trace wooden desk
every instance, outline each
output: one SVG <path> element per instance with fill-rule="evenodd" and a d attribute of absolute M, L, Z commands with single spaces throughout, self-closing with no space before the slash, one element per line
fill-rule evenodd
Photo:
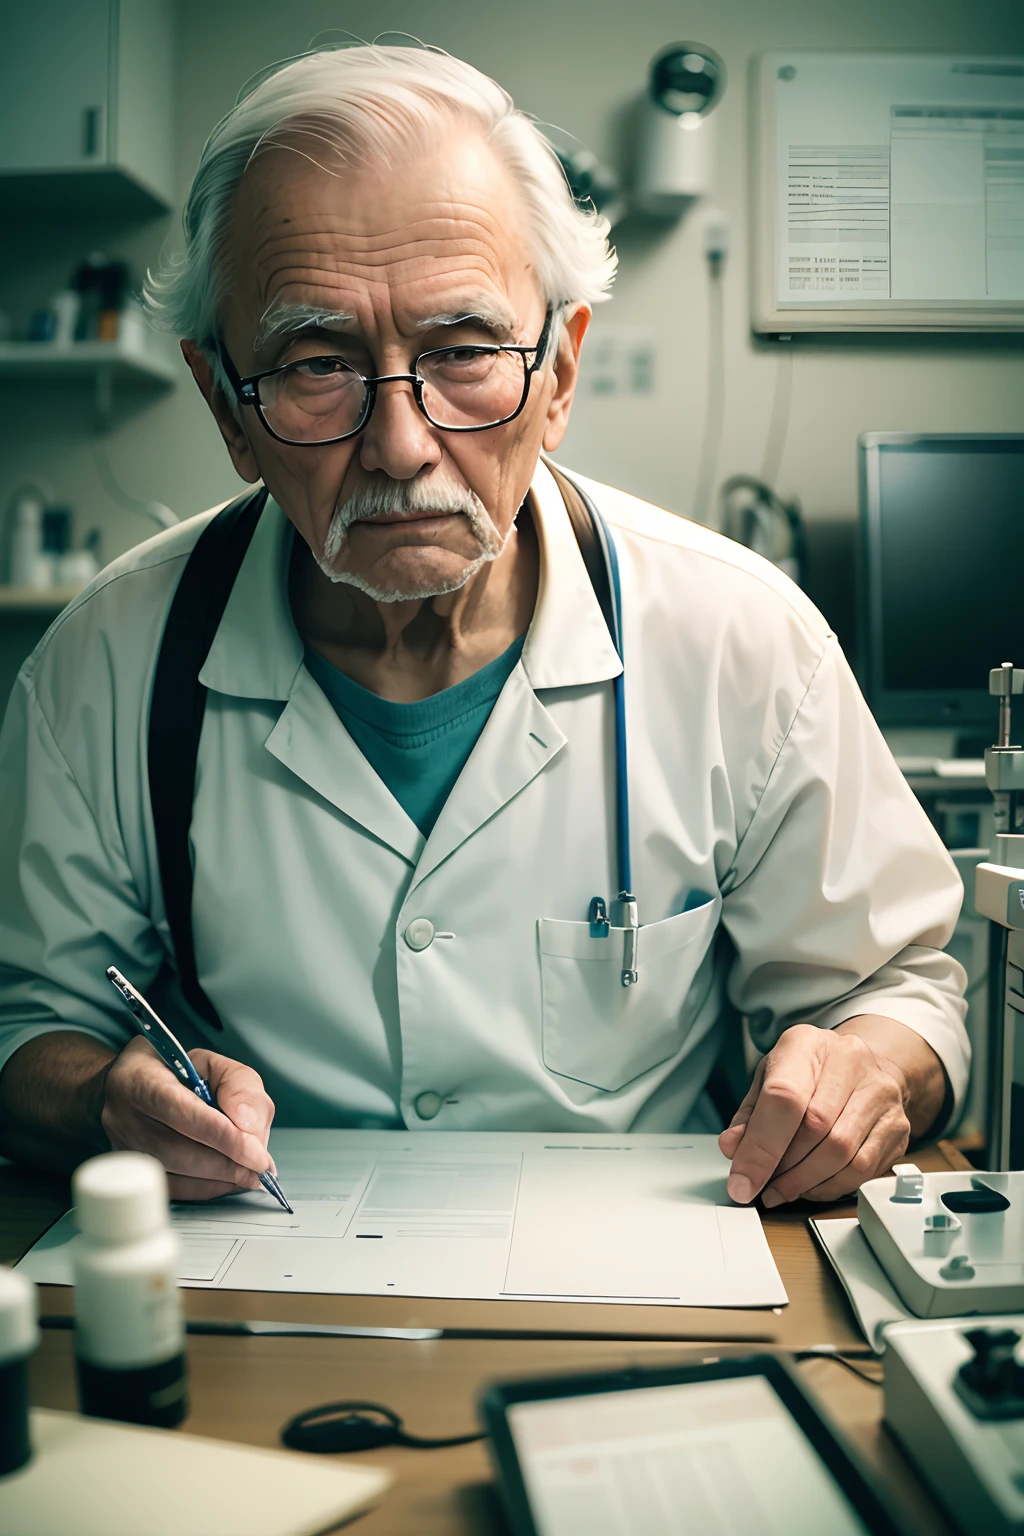
<path fill-rule="evenodd" d="M 488 1381 L 705 1358 L 723 1348 L 744 1352 L 831 1343 L 843 1347 L 864 1345 L 840 1287 L 808 1230 L 806 1209 L 765 1215 L 765 1230 L 791 1300 L 777 1313 L 660 1308 L 589 1307 L 344 1297 L 255 1295 L 228 1292 L 184 1291 L 186 1310 L 191 1317 L 252 1317 L 389 1326 L 445 1326 L 463 1333 L 430 1341 L 189 1336 L 192 1410 L 186 1426 L 191 1432 L 274 1447 L 283 1422 L 305 1407 L 350 1396 L 379 1401 L 400 1412 L 411 1432 L 440 1436 L 468 1432 L 476 1425 L 475 1403 Z M 370 1536 L 486 1536 L 503 1530 L 492 1492 L 486 1447 L 478 1444 L 438 1451 L 380 1450 L 358 1459 L 390 1468 L 396 1481 L 388 1497 L 356 1527 Z M 924 1536 L 950 1536 L 950 1529 L 883 1429 L 881 1392 L 830 1361 L 810 1361 L 798 1367 L 803 1379 L 880 1474 L 911 1526 Z M 14 1261 L 67 1206 L 67 1186 L 60 1181 L 13 1168 L 0 1168 L 0 1260 Z M 75 1408 L 71 1332 L 46 1330 L 32 1367 L 33 1401 L 42 1407 Z M 966 1166 L 957 1150 L 944 1143 L 914 1157 L 927 1170 Z M 42 1287 L 43 1314 L 69 1312 L 72 1294 L 67 1288 Z M 500 1336 L 512 1326 L 531 1330 L 526 1336 Z M 826 1214 L 852 1214 L 849 1202 Z"/>

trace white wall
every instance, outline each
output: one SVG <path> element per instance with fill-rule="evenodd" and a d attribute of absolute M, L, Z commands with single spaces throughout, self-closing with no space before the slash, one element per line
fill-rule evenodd
<path fill-rule="evenodd" d="M 608 163 L 621 163 L 629 111 L 657 48 L 682 36 L 707 42 L 724 55 L 731 77 L 721 112 L 720 202 L 733 225 L 733 253 L 725 277 L 727 400 L 720 475 L 760 469 L 770 415 L 778 355 L 750 337 L 747 260 L 747 66 L 752 54 L 778 47 L 875 48 L 1024 53 L 1024 4 L 1010 0 L 861 0 L 849 6 L 810 0 L 695 0 L 685 9 L 666 0 L 393 0 L 388 6 L 336 0 L 180 0 L 178 22 L 179 188 L 184 193 L 206 135 L 250 74 L 320 38 L 371 37 L 385 27 L 410 32 L 462 55 L 500 80 L 523 108 L 574 133 Z M 795 353 L 791 424 L 778 482 L 781 492 L 798 495 L 811 522 L 851 519 L 856 508 L 855 441 L 868 429 L 1024 430 L 1024 343 L 883 339 L 802 344 Z M 579 399 L 563 456 L 564 461 L 682 512 L 690 506 L 702 427 L 707 336 L 706 279 L 696 223 L 671 229 L 626 225 L 618 232 L 622 267 L 614 298 L 594 324 L 654 328 L 658 338 L 655 394 L 624 399 Z M 78 532 L 101 523 L 108 559 L 150 531 L 146 524 L 111 505 L 96 477 L 88 402 L 80 391 L 30 389 L 0 401 L 0 506 L 16 480 L 31 472 L 46 474 L 59 498 L 75 505 Z M 160 498 L 185 517 L 233 493 L 238 483 L 183 364 L 177 391 L 124 417 L 106 442 L 122 483 L 136 495 Z M 84 237 L 57 224 L 45 235 L 11 242 L 0 253 L 0 308 L 45 302 L 78 255 L 101 239 L 95 228 Z M 168 231 L 158 225 L 104 242 L 143 261 Z"/>

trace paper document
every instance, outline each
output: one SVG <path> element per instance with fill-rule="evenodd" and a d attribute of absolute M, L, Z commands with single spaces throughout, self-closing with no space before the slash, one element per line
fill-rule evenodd
<path fill-rule="evenodd" d="M 250 1291 L 490 1299 L 549 1300 L 727 1307 L 770 1307 L 788 1300 L 755 1209 L 733 1207 L 724 1189 L 729 1168 L 713 1136 L 644 1136 L 280 1130 L 270 1140 L 280 1182 L 295 1210 L 289 1217 L 261 1190 L 205 1205 L 173 1206 L 173 1221 L 183 1240 L 181 1282 L 188 1286 Z M 71 1212 L 50 1229 L 18 1266 L 39 1283 L 70 1283 Z"/>
<path fill-rule="evenodd" d="M 374 1504 L 393 1479 L 382 1468 L 221 1442 L 185 1433 L 118 1424 L 70 1413 L 32 1409 L 31 1431 L 35 1455 L 25 1467 L 0 1479 L 0 1529 L 9 1536 L 47 1536 L 73 1532 L 75 1536 L 140 1536 L 228 1536 L 235 1531 L 250 1536 L 312 1536 L 332 1530 Z"/>
<path fill-rule="evenodd" d="M 541 1536 L 776 1536 L 868 1536 L 866 1527 L 855 1514 L 824 1462 L 764 1376 L 746 1376 L 512 1403 L 507 1415 L 534 1522 Z"/>
<path fill-rule="evenodd" d="M 890 1323 L 914 1319 L 902 1304 L 866 1239 L 857 1218 L 811 1219 L 810 1225 L 838 1275 L 866 1339 L 876 1354 L 885 1353 L 884 1330 Z"/>
<path fill-rule="evenodd" d="M 1024 75 L 1018 62 L 954 60 L 941 55 L 816 55 L 779 67 L 777 74 L 776 300 L 782 308 L 973 302 L 1024 300 Z"/>

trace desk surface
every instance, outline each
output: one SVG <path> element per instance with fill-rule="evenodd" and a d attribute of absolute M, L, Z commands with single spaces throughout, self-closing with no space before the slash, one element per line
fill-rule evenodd
<path fill-rule="evenodd" d="M 766 1233 L 791 1301 L 777 1312 L 410 1300 L 403 1298 L 256 1295 L 184 1290 L 186 1313 L 197 1318 L 251 1317 L 397 1327 L 440 1326 L 457 1334 L 430 1341 L 189 1336 L 192 1409 L 186 1428 L 195 1433 L 275 1447 L 282 1423 L 305 1407 L 350 1396 L 382 1402 L 401 1414 L 411 1432 L 440 1436 L 469 1432 L 476 1424 L 476 1401 L 488 1381 L 708 1357 L 716 1344 L 743 1352 L 764 1348 L 796 1349 L 815 1344 L 864 1347 L 838 1282 L 809 1232 L 806 1208 L 765 1214 Z M 366 1536 L 484 1536 L 504 1530 L 496 1510 L 484 1444 L 433 1451 L 381 1450 L 358 1459 L 390 1468 L 396 1482 L 382 1504 L 357 1523 Z M 923 1536 L 948 1536 L 949 1528 L 881 1426 L 882 1393 L 828 1360 L 801 1364 L 801 1377 L 880 1474 L 910 1523 Z M 65 1182 L 11 1167 L 0 1168 L 0 1261 L 13 1262 L 69 1204 Z M 47 1330 L 32 1365 L 33 1401 L 41 1407 L 75 1408 L 71 1332 Z M 943 1143 L 914 1157 L 927 1170 L 966 1166 L 956 1148 Z M 44 1315 L 69 1312 L 73 1294 L 68 1288 L 42 1287 L 40 1301 Z M 850 1203 L 812 1214 L 851 1215 Z"/>

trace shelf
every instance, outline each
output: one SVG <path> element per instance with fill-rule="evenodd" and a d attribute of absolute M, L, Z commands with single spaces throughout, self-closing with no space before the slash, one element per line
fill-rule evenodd
<path fill-rule="evenodd" d="M 102 372 L 115 382 L 170 388 L 177 380 L 177 372 L 169 362 L 156 354 L 132 351 L 115 342 L 82 342 L 61 349 L 48 342 L 0 342 L 0 385 L 25 379 L 46 380 L 57 382 L 85 381 L 93 384 Z"/>
<path fill-rule="evenodd" d="M 78 584 L 56 586 L 43 589 L 0 584 L 0 617 L 23 615 L 56 615 L 72 601 L 83 588 Z"/>
<path fill-rule="evenodd" d="M 129 172 L 117 167 L 97 166 L 54 171 L 0 172 L 0 210 L 5 216 L 66 221 L 68 217 L 115 217 L 145 221 L 165 215 L 171 209 L 165 199 Z"/>

